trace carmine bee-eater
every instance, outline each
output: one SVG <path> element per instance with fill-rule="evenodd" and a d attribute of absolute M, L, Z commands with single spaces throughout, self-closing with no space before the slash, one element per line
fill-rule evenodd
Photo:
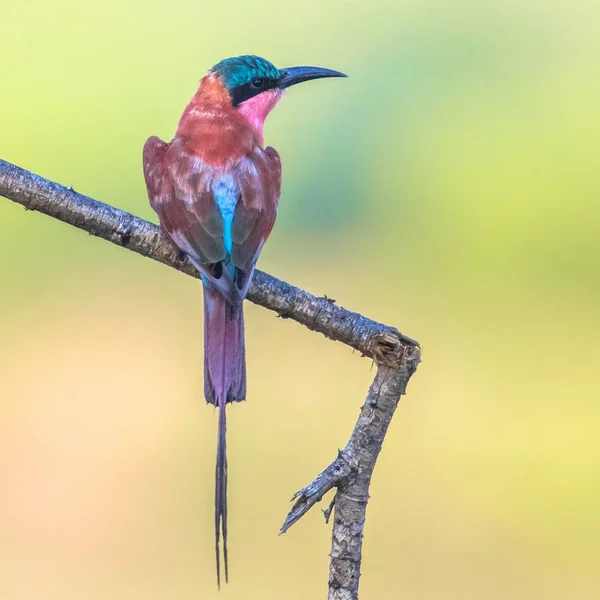
<path fill-rule="evenodd" d="M 201 81 L 198 90 L 184 111 L 173 140 L 167 144 L 156 137 L 149 138 L 143 149 L 143 166 L 150 203 L 158 215 L 162 227 L 180 251 L 184 253 L 200 272 L 204 291 L 204 390 L 206 401 L 219 409 L 218 439 L 215 478 L 215 547 L 218 585 L 220 585 L 220 539 L 222 535 L 225 579 L 228 580 L 227 514 L 226 403 L 245 400 L 246 378 L 243 309 L 242 304 L 248 290 L 259 254 L 274 225 L 280 196 L 281 176 L 280 157 L 275 149 L 263 146 L 263 131 L 265 119 L 281 98 L 287 88 L 298 83 L 320 78 L 346 76 L 340 72 L 316 67 L 298 67 L 279 69 L 263 58 L 247 55 L 223 60 L 213 67 Z"/>

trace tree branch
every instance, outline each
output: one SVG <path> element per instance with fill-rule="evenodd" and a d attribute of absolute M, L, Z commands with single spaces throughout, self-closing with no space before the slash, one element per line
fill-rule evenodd
<path fill-rule="evenodd" d="M 248 295 L 249 300 L 297 322 L 336 341 L 342 342 L 374 360 L 378 365 L 377 373 L 348 443 L 335 460 L 310 484 L 294 495 L 295 502 L 281 529 L 283 534 L 328 492 L 335 487 L 337 491 L 331 506 L 325 513 L 327 518 L 334 511 L 328 600 L 356 600 L 358 596 L 363 531 L 370 483 L 374 467 L 396 406 L 420 360 L 419 344 L 392 327 L 384 325 L 338 306 L 326 297 L 317 297 L 260 271 L 256 271 Z M 186 259 L 182 260 L 157 226 L 131 214 L 78 193 L 0 159 L 0 195 L 21 204 L 27 209 L 41 212 L 118 245 L 163 263 L 194 277 L 198 277 L 196 270 Z"/>

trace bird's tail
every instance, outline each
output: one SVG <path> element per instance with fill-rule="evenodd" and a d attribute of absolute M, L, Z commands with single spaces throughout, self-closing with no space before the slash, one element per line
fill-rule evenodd
<path fill-rule="evenodd" d="M 221 535 L 223 540 L 223 557 L 225 581 L 228 580 L 227 523 L 227 468 L 226 445 L 226 403 L 245 400 L 246 386 L 244 330 L 243 308 L 241 304 L 235 307 L 219 292 L 208 283 L 204 288 L 205 334 L 204 345 L 205 356 L 204 369 L 205 399 L 219 409 L 218 442 L 215 475 L 215 545 L 217 576 L 217 582 L 220 587 L 221 558 L 220 545 Z"/>

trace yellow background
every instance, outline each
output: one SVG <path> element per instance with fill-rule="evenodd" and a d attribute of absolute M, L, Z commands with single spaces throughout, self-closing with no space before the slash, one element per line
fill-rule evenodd
<path fill-rule="evenodd" d="M 244 53 L 262 54 L 280 66 L 313 64 L 346 71 L 351 78 L 311 83 L 292 89 L 267 123 L 266 138 L 283 155 L 284 183 L 278 223 L 259 263 L 262 269 L 404 331 L 423 342 L 424 360 L 399 407 L 376 470 L 365 532 L 362 598 L 386 599 L 596 599 L 600 597 L 600 240 L 600 11 L 596 2 L 388 1 L 137 1 L 0 0 L 0 157 L 151 220 L 139 158 L 147 136 L 171 137 L 180 114 L 206 69 L 223 57 Z M 277 535 L 293 492 L 310 481 L 345 443 L 373 374 L 369 360 L 256 306 L 247 305 L 249 401 L 229 411 L 231 583 L 218 594 L 215 584 L 212 521 L 216 415 L 202 400 L 202 316 L 200 283 L 174 271 L 0 199 L 0 597 L 7 600 L 305 599 L 326 597 L 330 530 L 316 509 L 284 536 Z"/>

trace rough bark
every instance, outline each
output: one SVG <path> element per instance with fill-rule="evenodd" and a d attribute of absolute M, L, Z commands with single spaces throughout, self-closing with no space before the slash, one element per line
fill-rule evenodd
<path fill-rule="evenodd" d="M 375 464 L 397 404 L 420 360 L 419 344 L 396 329 L 342 308 L 326 297 L 317 297 L 263 272 L 256 271 L 248 296 L 249 300 L 297 322 L 331 339 L 348 345 L 376 362 L 377 372 L 348 443 L 333 462 L 311 483 L 294 495 L 295 502 L 280 531 L 285 532 L 329 491 L 337 488 L 331 505 L 325 512 L 327 520 L 333 511 L 332 546 L 330 557 L 329 600 L 356 600 L 358 596 L 363 534 L 370 484 Z M 194 277 L 198 276 L 193 266 L 186 260 L 182 260 L 157 225 L 86 196 L 0 159 L 0 195 L 19 203 L 29 210 L 41 212 L 127 249 L 156 260 Z"/>

